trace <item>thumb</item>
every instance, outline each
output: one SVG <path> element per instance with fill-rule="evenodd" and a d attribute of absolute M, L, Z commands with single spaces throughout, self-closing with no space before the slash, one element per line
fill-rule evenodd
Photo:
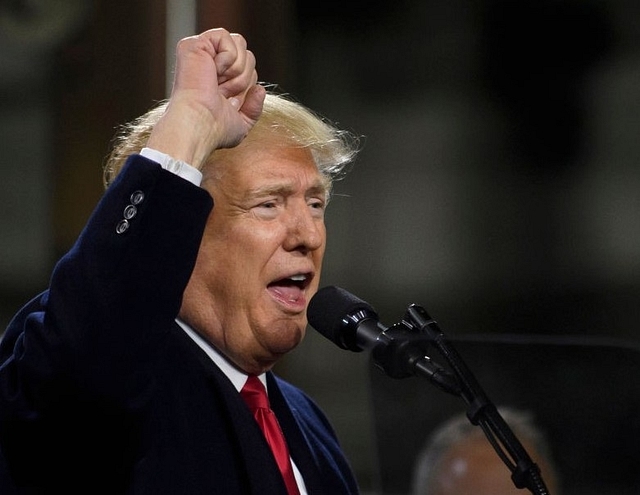
<path fill-rule="evenodd" d="M 266 90 L 263 86 L 256 84 L 251 87 L 247 92 L 242 106 L 239 111 L 249 120 L 254 124 L 258 119 L 262 113 L 264 101 L 266 96 Z"/>

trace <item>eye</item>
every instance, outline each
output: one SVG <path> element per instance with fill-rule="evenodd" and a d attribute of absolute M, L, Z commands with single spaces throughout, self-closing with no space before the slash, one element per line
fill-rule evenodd
<path fill-rule="evenodd" d="M 256 203 L 252 208 L 253 213 L 259 218 L 266 219 L 272 219 L 276 218 L 280 210 L 281 202 L 277 198 L 261 201 Z"/>
<path fill-rule="evenodd" d="M 263 209 L 274 209 L 282 205 L 282 199 L 276 196 L 266 196 L 262 198 L 256 198 L 254 205 L 254 208 Z"/>
<path fill-rule="evenodd" d="M 325 201 L 318 199 L 313 199 L 309 201 L 309 206 L 314 209 L 324 210 L 326 205 Z"/>
<path fill-rule="evenodd" d="M 325 213 L 326 203 L 324 200 L 316 199 L 312 199 L 308 201 L 309 210 L 311 214 L 314 218 L 323 219 Z"/>

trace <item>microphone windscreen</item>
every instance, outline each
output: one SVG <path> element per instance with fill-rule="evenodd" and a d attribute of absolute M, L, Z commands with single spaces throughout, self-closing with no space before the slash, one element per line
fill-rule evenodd
<path fill-rule="evenodd" d="M 309 323 L 314 329 L 343 349 L 352 350 L 360 350 L 354 345 L 356 328 L 348 329 L 345 320 L 350 316 L 361 310 L 376 314 L 372 306 L 344 289 L 334 286 L 327 286 L 322 288 L 312 297 L 307 310 L 307 315 Z M 354 335 L 346 335 L 352 333 Z"/>

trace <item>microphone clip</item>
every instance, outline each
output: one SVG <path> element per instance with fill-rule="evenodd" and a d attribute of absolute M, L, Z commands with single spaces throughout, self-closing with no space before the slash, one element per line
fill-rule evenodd
<path fill-rule="evenodd" d="M 415 375 L 421 375 L 426 377 L 435 385 L 444 391 L 453 395 L 460 396 L 461 390 L 457 377 L 435 362 L 427 355 L 430 345 L 430 340 L 425 334 L 416 330 L 405 318 L 400 322 L 393 325 L 385 330 L 378 338 L 379 344 L 374 347 L 371 352 L 374 363 L 390 377 L 398 379 L 409 377 Z"/>
<path fill-rule="evenodd" d="M 427 353 L 430 343 L 419 334 L 415 333 L 411 327 L 407 325 L 404 320 L 391 326 L 384 331 L 378 339 L 381 345 L 376 345 L 372 350 L 372 356 L 376 365 L 392 378 L 400 379 L 414 375 L 415 363 L 421 359 L 428 358 Z"/>

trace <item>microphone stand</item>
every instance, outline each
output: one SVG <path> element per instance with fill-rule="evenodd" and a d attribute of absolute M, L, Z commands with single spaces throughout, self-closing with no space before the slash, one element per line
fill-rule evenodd
<path fill-rule="evenodd" d="M 407 309 L 405 317 L 409 322 L 402 321 L 427 338 L 447 361 L 458 379 L 458 386 L 453 389 L 440 388 L 460 397 L 468 404 L 467 416 L 473 425 L 480 425 L 488 439 L 500 457 L 510 470 L 512 480 L 517 488 L 527 488 L 533 495 L 550 495 L 541 476 L 540 469 L 532 460 L 520 442 L 489 399 L 454 347 L 446 339 L 443 333 L 439 328 L 436 321 L 429 316 L 424 308 L 413 304 Z"/>

